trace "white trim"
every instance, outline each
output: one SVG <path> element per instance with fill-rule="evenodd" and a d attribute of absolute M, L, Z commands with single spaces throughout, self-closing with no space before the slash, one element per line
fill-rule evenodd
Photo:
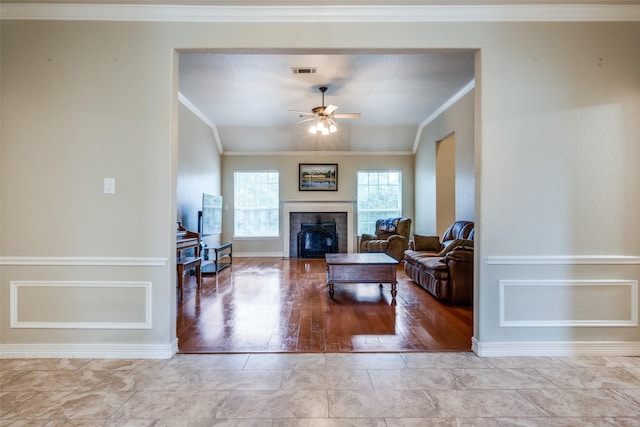
<path fill-rule="evenodd" d="M 171 359 L 178 351 L 177 338 L 171 344 L 124 344 L 120 343 L 112 344 L 82 344 L 66 343 L 52 344 L 44 343 L 22 344 L 0 344 L 0 359 L 43 358 L 74 358 L 97 359 Z"/>
<path fill-rule="evenodd" d="M 24 3 L 3 3 L 0 9 L 0 20 L 63 20 L 88 21 L 191 22 L 380 22 L 569 22 L 640 21 L 640 5 L 556 4 L 480 5 L 377 5 L 279 6 L 222 6 L 202 5 L 80 4 Z"/>
<path fill-rule="evenodd" d="M 280 235 L 274 236 L 237 236 L 233 235 L 233 241 L 265 241 L 270 240 L 274 241 L 280 240 Z"/>
<path fill-rule="evenodd" d="M 39 329 L 152 329 L 152 289 L 151 282 L 119 281 L 10 281 L 10 328 Z M 143 288 L 145 292 L 145 318 L 144 322 L 118 322 L 114 321 L 108 322 L 29 322 L 19 321 L 18 305 L 18 288 L 22 287 L 76 287 L 93 288 L 97 287 L 110 288 Z"/>
<path fill-rule="evenodd" d="M 215 124 L 214 123 L 212 127 L 211 127 L 214 139 L 216 142 L 218 148 L 219 154 L 223 155 L 224 151 L 222 144 L 217 128 Z"/>
<path fill-rule="evenodd" d="M 263 258 L 267 257 L 271 258 L 275 257 L 279 258 L 283 258 L 284 254 L 281 252 L 235 252 L 234 250 L 233 255 L 234 258 Z"/>
<path fill-rule="evenodd" d="M 178 100 L 188 109 L 208 126 L 211 128 L 215 128 L 215 124 L 209 120 L 209 118 L 199 109 L 186 98 L 182 93 L 178 92 Z"/>
<path fill-rule="evenodd" d="M 640 256 L 622 256 L 600 255 L 595 256 L 587 255 L 569 255 L 533 256 L 490 256 L 485 258 L 485 264 L 492 265 L 636 265 L 640 264 Z"/>
<path fill-rule="evenodd" d="M 100 266 L 137 266 L 141 267 L 156 266 L 163 266 L 167 265 L 168 259 L 159 257 L 60 257 L 38 256 L 4 256 L 0 258 L 0 265 L 27 266 Z"/>
<path fill-rule="evenodd" d="M 182 93 L 178 92 L 178 98 L 181 103 L 202 121 L 209 127 L 211 128 L 214 139 L 215 140 L 220 154 L 224 152 L 222 145 L 216 125 L 199 109 L 188 100 Z"/>
<path fill-rule="evenodd" d="M 499 327 L 638 327 L 638 280 L 499 280 Z M 537 286 L 542 287 L 565 286 L 571 287 L 588 286 L 630 286 L 631 296 L 629 303 L 630 319 L 606 320 L 599 319 L 581 320 L 505 320 L 505 288 L 510 286 L 514 287 L 525 286 Z"/>
<path fill-rule="evenodd" d="M 275 156 L 273 155 L 282 156 L 311 156 L 315 157 L 320 156 L 379 156 L 412 156 L 415 154 L 410 151 L 391 151 L 387 152 L 383 151 L 308 151 L 269 151 L 253 152 L 231 151 L 225 151 L 224 156 Z"/>
<path fill-rule="evenodd" d="M 450 98 L 446 101 L 428 117 L 420 124 L 416 135 L 412 151 L 413 155 L 416 153 L 419 146 L 422 130 L 432 122 L 439 116 L 464 96 L 468 93 L 475 88 L 475 79 L 470 80 L 464 87 L 459 90 Z"/>
<path fill-rule="evenodd" d="M 585 342 L 534 342 L 530 341 L 526 342 L 480 342 L 474 337 L 472 340 L 472 351 L 480 357 L 503 357 L 526 356 L 552 357 L 589 356 L 640 356 L 640 342 L 601 341 Z"/>

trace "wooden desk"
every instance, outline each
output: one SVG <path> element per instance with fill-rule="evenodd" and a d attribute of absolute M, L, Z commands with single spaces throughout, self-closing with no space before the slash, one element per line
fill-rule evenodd
<path fill-rule="evenodd" d="M 383 283 L 391 283 L 391 295 L 394 300 L 397 293 L 396 286 L 397 282 L 396 277 L 396 267 L 398 263 L 395 259 L 383 253 L 357 253 L 351 254 L 341 253 L 325 254 L 326 262 L 326 269 L 328 289 L 330 297 L 333 298 L 335 283 L 379 283 L 381 287 Z"/>

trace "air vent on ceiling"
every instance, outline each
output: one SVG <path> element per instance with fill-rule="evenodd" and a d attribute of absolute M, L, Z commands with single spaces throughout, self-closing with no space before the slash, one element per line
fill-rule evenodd
<path fill-rule="evenodd" d="M 292 67 L 292 71 L 294 75 L 297 74 L 315 74 L 317 70 L 317 68 L 313 67 Z"/>

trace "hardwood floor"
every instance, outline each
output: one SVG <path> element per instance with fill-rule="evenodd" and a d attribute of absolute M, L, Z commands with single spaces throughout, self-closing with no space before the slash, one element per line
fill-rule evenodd
<path fill-rule="evenodd" d="M 184 297 L 177 310 L 177 331 L 180 351 L 184 353 L 253 352 L 341 352 L 418 351 L 470 351 L 473 320 L 473 308 L 447 305 L 440 302 L 410 280 L 405 274 L 401 264 L 397 268 L 398 293 L 394 304 L 390 294 L 390 285 L 364 284 L 336 284 L 334 299 L 330 298 L 327 291 L 324 259 L 234 258 L 233 266 L 215 275 L 203 275 L 201 290 L 197 291 L 195 277 L 185 276 Z"/>

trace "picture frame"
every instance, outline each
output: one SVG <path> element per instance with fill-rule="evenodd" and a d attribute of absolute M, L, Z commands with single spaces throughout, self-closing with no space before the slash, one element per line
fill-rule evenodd
<path fill-rule="evenodd" d="M 338 164 L 301 163 L 299 166 L 299 191 L 337 191 L 338 187 Z"/>

